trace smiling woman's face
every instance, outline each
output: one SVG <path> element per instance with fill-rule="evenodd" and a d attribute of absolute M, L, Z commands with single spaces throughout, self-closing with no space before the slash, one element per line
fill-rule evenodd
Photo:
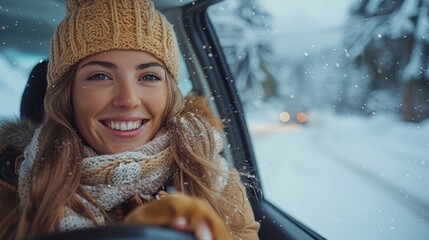
<path fill-rule="evenodd" d="M 163 63 L 152 55 L 141 51 L 125 50 L 112 50 L 92 55 L 84 59 L 78 64 L 73 85 L 72 100 L 75 117 L 78 129 L 89 145 L 101 154 L 109 154 L 121 152 L 133 149 L 151 140 L 160 129 L 167 103 L 167 76 Z"/>

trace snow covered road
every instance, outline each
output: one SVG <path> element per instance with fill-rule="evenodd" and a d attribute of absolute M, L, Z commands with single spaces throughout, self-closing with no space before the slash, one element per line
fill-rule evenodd
<path fill-rule="evenodd" d="M 255 151 L 258 159 L 262 181 L 266 197 L 280 207 L 329 239 L 426 239 L 429 234 L 429 161 L 429 124 L 413 124 L 400 122 L 384 116 L 364 117 L 351 117 L 326 114 L 317 121 L 304 126 L 277 127 L 263 128 L 259 125 L 250 123 Z"/>

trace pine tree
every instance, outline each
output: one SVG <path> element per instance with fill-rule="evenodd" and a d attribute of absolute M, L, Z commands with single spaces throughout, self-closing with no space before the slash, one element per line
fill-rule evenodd
<path fill-rule="evenodd" d="M 384 90 L 396 93 L 397 97 L 402 95 L 402 113 L 405 120 L 418 122 L 429 117 L 429 73 L 428 69 L 429 59 L 429 1 L 423 0 L 397 0 L 393 1 L 375 0 L 360 0 L 352 11 L 354 18 L 353 26 L 349 28 L 348 49 L 350 56 L 359 67 L 366 68 L 371 77 L 368 86 L 369 92 L 380 91 Z"/>
<path fill-rule="evenodd" d="M 277 83 L 276 77 L 274 73 L 278 67 L 276 61 L 276 57 L 273 53 L 270 45 L 265 41 L 270 19 L 269 14 L 263 11 L 254 0 L 238 0 L 225 2 L 228 8 L 215 9 L 212 20 L 219 34 L 220 41 L 235 78 L 235 82 L 244 104 L 254 103 L 258 101 L 264 101 L 276 95 Z"/>

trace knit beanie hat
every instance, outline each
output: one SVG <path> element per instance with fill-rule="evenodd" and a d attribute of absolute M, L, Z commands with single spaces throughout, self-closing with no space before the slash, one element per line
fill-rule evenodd
<path fill-rule="evenodd" d="M 59 79 L 70 67 L 86 57 L 99 52 L 116 49 L 127 50 L 141 50 L 152 54 L 164 63 L 168 71 L 172 76 L 176 84 L 178 83 L 179 71 L 179 52 L 174 33 L 171 25 L 161 13 L 155 9 L 153 3 L 149 0 L 67 0 L 67 6 L 66 17 L 58 26 L 51 42 L 51 51 L 48 72 L 48 85 L 53 86 Z"/>

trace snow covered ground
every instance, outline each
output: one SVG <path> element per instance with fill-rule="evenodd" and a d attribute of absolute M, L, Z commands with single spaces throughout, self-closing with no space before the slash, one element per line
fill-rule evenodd
<path fill-rule="evenodd" d="M 252 136 L 266 198 L 285 210 L 328 239 L 427 239 L 429 232 L 429 120 L 420 124 L 405 123 L 389 115 L 377 114 L 370 117 L 342 116 L 327 111 L 312 115 L 314 120 L 306 125 L 280 125 L 275 116 L 258 112 L 248 114 L 247 120 Z"/>

